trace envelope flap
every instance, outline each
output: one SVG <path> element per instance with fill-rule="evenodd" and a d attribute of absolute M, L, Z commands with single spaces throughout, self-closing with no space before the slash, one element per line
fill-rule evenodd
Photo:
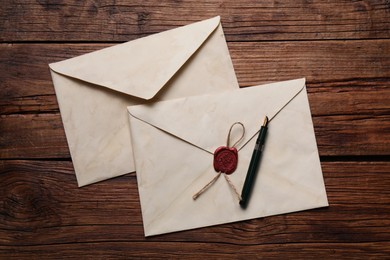
<path fill-rule="evenodd" d="M 55 72 L 100 86 L 106 87 L 123 93 L 145 99 L 151 99 L 202 45 L 212 32 L 216 29 L 220 22 L 220 17 L 218 16 L 213 18 L 153 35 L 83 55 L 63 61 L 50 64 L 50 68 Z"/>
<path fill-rule="evenodd" d="M 237 147 L 241 147 L 249 141 L 259 130 L 265 116 L 272 118 L 303 90 L 305 85 L 305 79 L 298 79 L 296 80 L 287 81 L 230 91 L 215 95 L 208 95 L 158 102 L 151 104 L 128 107 L 130 115 L 153 126 L 171 134 L 203 150 L 213 153 L 217 147 L 225 145 L 228 133 L 231 126 L 234 122 L 241 122 L 244 124 L 246 133 L 243 139 Z M 242 130 L 238 127 L 233 129 L 231 137 L 232 142 L 239 139 Z"/>

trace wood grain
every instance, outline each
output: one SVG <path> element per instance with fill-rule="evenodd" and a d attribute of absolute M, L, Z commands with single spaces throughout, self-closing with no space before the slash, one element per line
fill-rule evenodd
<path fill-rule="evenodd" d="M 32 256 L 42 259 L 74 259 L 75 255 L 83 259 L 127 259 L 131 258 L 140 259 L 159 259 L 163 258 L 174 259 L 200 259 L 204 258 L 213 259 L 251 259 L 255 258 L 278 259 L 282 256 L 292 257 L 298 259 L 312 259 L 314 255 L 320 259 L 382 259 L 387 260 L 389 255 L 389 242 L 359 243 L 318 243 L 314 244 L 298 243 L 267 244 L 242 246 L 222 243 L 209 243 L 195 242 L 191 243 L 181 242 L 162 242 L 158 243 L 150 242 L 128 242 L 116 241 L 118 242 L 92 243 L 56 244 L 32 246 L 26 246 L 16 249 L 6 246 L 0 246 L 0 257 L 12 257 L 18 259 L 31 259 Z"/>
<path fill-rule="evenodd" d="M 132 174 L 78 189 L 71 162 L 18 160 L 16 161 L 0 161 L 0 215 L 2 220 L 0 224 L 0 249 L 7 253 L 18 252 L 18 256 L 25 256 L 29 253 L 39 254 L 43 252 L 51 252 L 52 256 L 56 256 L 58 251 L 65 255 L 72 252 L 72 248 L 82 251 L 81 255 L 92 257 L 95 251 L 83 250 L 82 245 L 87 249 L 96 246 L 96 251 L 108 255 L 115 254 L 122 248 L 127 256 L 134 255 L 148 256 L 152 251 L 154 256 L 159 252 L 174 256 L 173 245 L 180 245 L 180 255 L 189 254 L 192 250 L 205 247 L 204 255 L 213 254 L 230 255 L 235 253 L 224 247 L 238 248 L 244 244 L 248 255 L 253 255 L 258 250 L 265 250 L 271 257 L 273 245 L 283 252 L 294 252 L 302 245 L 307 251 L 301 252 L 302 256 L 308 256 L 315 251 L 324 254 L 331 252 L 336 256 L 342 256 L 348 252 L 363 253 L 375 256 L 384 256 L 390 253 L 389 245 L 390 233 L 390 193 L 388 189 L 390 182 L 390 162 L 323 162 L 322 165 L 330 207 L 222 225 L 146 238 L 143 237 L 141 214 L 135 174 Z M 354 243 L 352 247 L 342 250 L 341 244 Z M 102 251 L 108 249 L 109 245 L 114 246 L 114 251 Z"/>
<path fill-rule="evenodd" d="M 389 88 L 390 70 L 390 40 L 377 40 L 373 41 L 351 41 L 345 42 L 337 41 L 315 42 L 229 43 L 233 62 L 240 86 L 244 87 L 266 83 L 272 81 L 278 81 L 306 77 L 313 108 L 313 115 L 325 115 L 365 113 L 376 114 L 389 114 L 390 106 L 390 92 Z M 0 80 L 2 84 L 0 91 L 0 114 L 57 112 L 58 110 L 51 81 L 48 64 L 110 46 L 105 44 L 3 44 L 0 47 Z"/>
<path fill-rule="evenodd" d="M 71 1 L 55 0 L 4 0 L 0 7 L 0 259 L 67 259 L 189 258 L 342 259 L 389 259 L 390 251 L 390 5 L 388 0 L 324 1 L 315 0 L 265 1 L 244 0 L 240 1 L 224 0 L 197 1 L 193 0 L 146 1 L 102 0 Z M 245 87 L 275 81 L 306 77 L 309 98 L 330 207 L 145 238 L 143 232 L 136 177 L 134 173 L 78 189 L 47 64 L 215 16 L 220 15 L 240 86 Z"/>
<path fill-rule="evenodd" d="M 309 1 L 305 0 L 279 1 L 270 0 L 262 1 L 243 0 L 239 1 L 222 1 L 216 0 L 201 2 L 193 0 L 185 1 L 134 1 L 114 0 L 96 1 L 92 0 L 84 1 L 41 0 L 35 1 L 8 0 L 0 6 L 0 42 L 31 41 L 126 41 L 212 17 L 221 14 L 223 25 L 228 41 L 300 40 L 345 39 L 369 39 L 388 38 L 390 34 L 390 3 L 386 0 L 364 1 Z"/>
<path fill-rule="evenodd" d="M 59 113 L 54 114 L 34 114 L 2 116 L 0 118 L 0 158 L 4 159 L 23 158 L 69 158 L 70 156 L 62 122 Z"/>

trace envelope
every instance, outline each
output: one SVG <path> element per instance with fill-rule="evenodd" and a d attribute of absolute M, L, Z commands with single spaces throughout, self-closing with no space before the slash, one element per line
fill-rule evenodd
<path fill-rule="evenodd" d="M 128 107 L 130 125 L 145 235 L 147 236 L 220 224 L 328 206 L 328 204 L 304 79 L 293 80 L 240 89 L 222 93 L 183 98 L 143 105 Z M 229 128 L 236 122 L 241 122 L 245 128 L 245 135 L 238 145 L 238 167 L 229 177 L 233 185 L 241 192 L 258 133 L 266 115 L 270 119 L 265 145 L 249 203 L 246 209 L 241 209 L 236 195 L 225 179 L 221 177 L 195 201 L 192 197 L 217 175 L 213 167 L 213 153 L 220 146 L 225 146 Z M 242 132 L 241 127 L 234 127 L 231 136 L 232 142 L 239 139 Z"/>
<path fill-rule="evenodd" d="M 60 62 L 50 64 L 51 73 L 69 147 L 79 187 L 135 171 L 132 146 L 129 131 L 129 123 L 126 110 L 126 106 L 207 93 L 215 93 L 239 88 L 221 25 L 220 16 L 104 49 Z"/>

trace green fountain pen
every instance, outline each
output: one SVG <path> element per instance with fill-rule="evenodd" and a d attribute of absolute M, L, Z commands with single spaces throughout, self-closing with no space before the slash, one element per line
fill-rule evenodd
<path fill-rule="evenodd" d="M 241 198 L 240 202 L 239 203 L 242 208 L 246 208 L 248 203 L 255 179 L 259 166 L 261 157 L 261 154 L 264 148 L 265 139 L 268 127 L 268 121 L 269 123 L 268 117 L 265 117 L 263 125 L 261 127 L 251 159 L 246 177 L 242 191 Z"/>

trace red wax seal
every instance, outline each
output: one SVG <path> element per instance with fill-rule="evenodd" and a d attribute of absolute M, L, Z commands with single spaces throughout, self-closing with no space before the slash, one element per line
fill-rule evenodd
<path fill-rule="evenodd" d="M 232 147 L 231 148 L 224 146 L 220 146 L 222 147 L 217 148 L 214 153 L 214 160 L 213 165 L 216 172 L 221 172 L 227 174 L 232 174 L 235 170 L 237 168 L 238 156 L 238 152 L 236 148 Z"/>

